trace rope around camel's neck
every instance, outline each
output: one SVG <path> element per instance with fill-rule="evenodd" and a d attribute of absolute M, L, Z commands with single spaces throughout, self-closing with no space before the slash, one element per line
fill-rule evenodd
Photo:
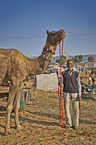
<path fill-rule="evenodd" d="M 45 59 L 50 61 L 55 53 L 56 47 L 57 46 L 53 46 L 45 45 L 45 47 L 43 47 L 42 57 Z"/>
<path fill-rule="evenodd" d="M 32 75 L 33 74 L 37 75 L 45 72 L 48 67 L 53 56 L 54 51 L 52 50 L 56 50 L 56 46 L 45 45 L 43 48 L 42 54 L 37 58 L 35 59 L 28 59 L 26 63 L 28 67 L 27 66 L 28 75 Z"/>

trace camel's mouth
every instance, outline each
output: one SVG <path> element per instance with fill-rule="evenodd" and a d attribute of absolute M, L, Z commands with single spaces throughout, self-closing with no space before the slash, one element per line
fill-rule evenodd
<path fill-rule="evenodd" d="M 60 38 L 64 39 L 66 38 L 66 37 L 65 35 Z"/>
<path fill-rule="evenodd" d="M 66 37 L 66 35 L 62 35 L 59 39 L 59 43 L 57 44 L 60 44 L 63 38 L 64 40 Z"/>

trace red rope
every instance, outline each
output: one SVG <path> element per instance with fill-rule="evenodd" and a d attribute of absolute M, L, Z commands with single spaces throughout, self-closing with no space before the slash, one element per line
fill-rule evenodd
<path fill-rule="evenodd" d="M 62 64 L 63 50 L 63 46 L 64 40 L 62 40 L 62 50 L 61 52 L 61 47 L 59 43 L 59 48 L 60 62 L 60 66 L 59 79 L 60 84 L 58 84 L 58 93 L 59 101 L 59 105 L 60 119 L 60 123 L 61 127 L 64 127 L 65 122 L 64 119 L 63 108 L 62 95 L 62 89 L 61 76 L 61 70 Z"/>

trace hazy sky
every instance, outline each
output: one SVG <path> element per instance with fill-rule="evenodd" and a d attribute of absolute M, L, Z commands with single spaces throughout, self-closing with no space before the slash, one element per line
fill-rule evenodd
<path fill-rule="evenodd" d="M 27 55 L 27 53 L 32 53 L 33 56 L 39 56 L 42 51 L 42 49 L 45 44 L 47 36 L 46 31 L 47 30 L 51 31 L 54 30 L 58 31 L 62 28 L 64 28 L 66 32 L 67 36 L 65 40 L 64 41 L 64 51 L 71 55 L 95 54 L 96 54 L 96 0 L 0 0 L 0 47 L 3 48 L 15 48 L 21 51 L 23 54 Z M 59 47 L 57 47 L 56 54 L 54 55 L 59 55 L 59 50 L 58 52 Z"/>

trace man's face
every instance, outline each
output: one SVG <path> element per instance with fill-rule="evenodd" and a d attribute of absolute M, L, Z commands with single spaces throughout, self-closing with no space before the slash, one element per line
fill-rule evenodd
<path fill-rule="evenodd" d="M 67 66 L 69 70 L 72 70 L 73 66 L 74 66 L 73 61 L 68 61 L 68 62 Z"/>

